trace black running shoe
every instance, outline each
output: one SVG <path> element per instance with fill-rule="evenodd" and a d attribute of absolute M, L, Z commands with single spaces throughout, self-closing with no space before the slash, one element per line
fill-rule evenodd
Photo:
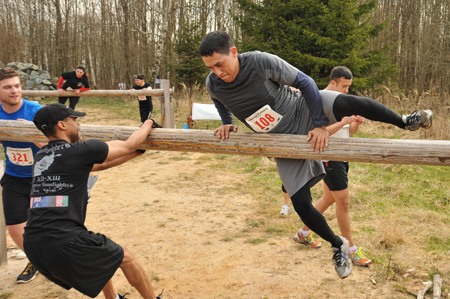
<path fill-rule="evenodd" d="M 38 272 L 34 266 L 28 261 L 28 263 L 24 270 L 23 271 L 17 278 L 17 283 L 26 283 L 34 279 L 36 276 Z"/>
<path fill-rule="evenodd" d="M 404 115 L 403 114 L 402 119 L 405 124 L 405 129 L 412 130 L 410 131 L 415 131 L 419 129 L 420 127 L 425 129 L 429 129 L 432 125 L 432 114 L 433 114 L 431 110 L 425 110 L 417 111 L 418 110 L 415 111 L 409 115 Z"/>
<path fill-rule="evenodd" d="M 122 299 L 126 299 L 128 298 L 124 297 L 130 293 L 125 293 L 122 295 L 123 294 L 118 294 L 119 298 Z M 162 295 L 163 291 L 164 291 L 163 289 L 161 293 L 160 294 L 160 295 L 157 296 L 156 299 L 162 299 Z"/>

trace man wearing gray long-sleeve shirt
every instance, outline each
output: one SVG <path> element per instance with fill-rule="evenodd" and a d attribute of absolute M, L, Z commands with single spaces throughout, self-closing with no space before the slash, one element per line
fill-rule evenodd
<path fill-rule="evenodd" d="M 204 37 L 200 46 L 200 54 L 205 64 L 212 71 L 206 81 L 207 88 L 223 119 L 231 112 L 248 127 L 258 133 L 270 133 L 308 135 L 307 140 L 311 142 L 311 149 L 320 152 L 328 145 L 328 133 L 324 127 L 345 116 L 360 115 L 368 119 L 390 123 L 405 129 L 416 130 L 420 127 L 429 128 L 432 122 L 432 113 L 428 110 L 417 112 L 407 116 L 400 116 L 372 99 L 342 94 L 331 91 L 319 91 L 312 79 L 277 56 L 258 51 L 239 54 L 231 37 L 225 32 L 216 31 L 208 34 Z M 331 243 L 337 272 L 342 279 L 351 274 L 351 264 L 348 258 L 348 241 L 344 238 L 335 235 L 320 212 L 313 208 L 310 187 L 322 179 L 325 174 L 322 163 L 316 160 L 288 159 L 275 158 L 282 182 L 290 196 L 296 211 L 307 226 L 325 240 Z M 236 126 L 225 124 L 213 132 L 223 139 L 228 138 L 230 130 L 236 131 Z M 301 90 L 301 94 L 291 91 L 289 85 Z"/>

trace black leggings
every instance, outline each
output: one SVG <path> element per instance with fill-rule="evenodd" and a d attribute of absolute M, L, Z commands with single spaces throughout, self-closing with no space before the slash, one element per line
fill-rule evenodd
<path fill-rule="evenodd" d="M 139 101 L 139 108 L 141 121 L 142 125 L 149 117 L 149 116 L 153 109 L 152 100 L 150 99 L 149 101 L 148 99 L 144 101 Z"/>
<path fill-rule="evenodd" d="M 370 98 L 341 94 L 336 97 L 333 107 L 333 112 L 338 122 L 345 116 L 358 115 L 362 116 L 370 120 L 392 124 L 404 130 L 405 126 L 401 116 L 397 114 L 383 105 Z M 305 225 L 325 240 L 331 243 L 333 247 L 339 248 L 342 244 L 342 240 L 332 231 L 322 214 L 312 205 L 312 201 L 310 189 L 310 183 L 307 183 L 290 198 L 292 202 L 295 210 L 298 214 Z M 282 186 L 283 193 L 286 191 L 283 184 Z"/>
<path fill-rule="evenodd" d="M 380 103 L 374 100 L 369 98 L 345 94 L 341 94 L 336 97 L 333 107 L 333 112 L 338 122 L 345 116 L 358 115 L 365 117 L 366 119 L 392 124 L 400 128 L 405 129 L 405 125 L 403 121 L 401 116 L 396 113 Z"/>
<path fill-rule="evenodd" d="M 334 233 L 329 226 L 324 217 L 312 204 L 312 199 L 310 189 L 310 183 L 307 183 L 298 191 L 290 198 L 292 202 L 295 210 L 298 214 L 305 225 L 306 225 L 313 231 L 326 241 L 330 242 L 333 247 L 339 248 L 342 244 L 342 240 L 336 235 Z"/>
<path fill-rule="evenodd" d="M 79 97 L 59 97 L 59 103 L 64 104 L 69 98 L 69 107 L 75 110 L 75 107 L 79 100 Z"/>

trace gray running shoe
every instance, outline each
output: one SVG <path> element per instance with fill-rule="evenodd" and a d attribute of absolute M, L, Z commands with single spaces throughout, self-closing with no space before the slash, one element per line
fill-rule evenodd
<path fill-rule="evenodd" d="M 284 205 L 283 205 L 281 210 L 279 214 L 282 215 L 287 216 L 289 214 L 290 210 L 290 206 L 286 204 Z"/>
<path fill-rule="evenodd" d="M 409 115 L 404 115 L 403 114 L 402 119 L 405 124 L 405 129 L 412 130 L 410 131 L 415 131 L 419 129 L 420 127 L 425 129 L 429 129 L 432 125 L 432 116 L 433 114 L 431 110 L 425 110 L 417 111 L 418 110 L 415 111 Z"/>
<path fill-rule="evenodd" d="M 335 262 L 335 269 L 339 277 L 343 279 L 347 277 L 351 274 L 352 268 L 352 264 L 349 258 L 349 241 L 345 238 L 341 236 L 339 236 L 343 242 L 343 245 L 339 248 L 332 247 L 333 252 L 333 259 Z"/>

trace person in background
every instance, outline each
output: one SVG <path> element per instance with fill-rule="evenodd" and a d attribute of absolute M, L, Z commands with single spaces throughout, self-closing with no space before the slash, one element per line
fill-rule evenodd
<path fill-rule="evenodd" d="M 348 187 L 348 175 L 349 163 L 341 161 L 324 161 L 323 164 L 325 169 L 326 175 L 323 181 L 323 196 L 313 206 L 322 214 L 331 204 L 336 203 L 336 214 L 341 233 L 349 242 L 350 247 L 349 252 L 349 256 L 354 264 L 360 266 L 367 266 L 373 262 L 354 244 L 351 232 L 349 211 L 350 201 L 350 195 Z M 330 83 L 325 89 L 347 94 L 352 83 L 352 74 L 351 70 L 343 66 L 338 66 L 332 69 L 330 76 Z M 339 123 L 326 127 L 330 134 L 336 137 L 347 138 L 358 131 L 359 125 L 364 122 L 364 118 L 360 116 L 356 116 L 354 121 L 348 123 L 343 120 Z M 308 227 L 305 224 L 302 229 L 297 232 L 293 239 L 295 242 L 315 248 L 321 248 L 321 243 L 314 240 Z M 282 194 L 287 196 L 287 193 Z"/>
<path fill-rule="evenodd" d="M 160 88 L 160 84 L 161 80 L 159 75 L 157 75 L 155 81 L 155 88 L 159 89 Z"/>
<path fill-rule="evenodd" d="M 32 182 L 32 166 L 35 155 L 43 144 L 29 142 L 1 141 L 5 152 L 5 172 L 1 180 L 3 207 L 6 225 L 11 238 L 22 251 L 24 250 L 23 243 L 23 237 L 24 229 L 28 216 L 28 211 L 30 204 L 30 200 L 29 196 L 31 192 Z M 0 119 L 5 120 L 21 120 L 32 121 L 35 114 L 42 106 L 37 103 L 21 99 L 22 91 L 19 76 L 19 74 L 12 69 L 4 68 L 0 70 Z M 17 283 L 26 283 L 34 279 L 37 273 L 36 269 L 29 261 L 25 268 L 17 278 Z"/>
<path fill-rule="evenodd" d="M 152 97 L 150 96 L 138 96 L 141 124 L 142 124 L 148 119 L 151 114 L 153 110 Z M 151 90 L 152 88 L 152 84 L 150 83 L 146 83 L 145 80 L 145 76 L 141 74 L 139 74 L 134 76 L 135 78 L 135 85 L 129 90 Z"/>
<path fill-rule="evenodd" d="M 90 90 L 89 80 L 84 66 L 82 65 L 77 66 L 75 71 L 69 71 L 62 74 L 59 79 L 58 84 L 58 91 L 60 96 L 57 101 L 62 104 L 66 103 L 67 99 L 69 99 L 69 107 L 75 110 L 75 108 L 79 100 L 80 92 Z M 73 92 L 75 96 L 63 96 L 64 91 Z"/>
<path fill-rule="evenodd" d="M 282 192 L 284 201 L 284 205 L 283 205 L 281 210 L 280 211 L 279 215 L 282 216 L 287 216 L 289 213 L 291 208 L 289 204 L 290 202 L 290 198 L 283 185 L 282 186 Z"/>

